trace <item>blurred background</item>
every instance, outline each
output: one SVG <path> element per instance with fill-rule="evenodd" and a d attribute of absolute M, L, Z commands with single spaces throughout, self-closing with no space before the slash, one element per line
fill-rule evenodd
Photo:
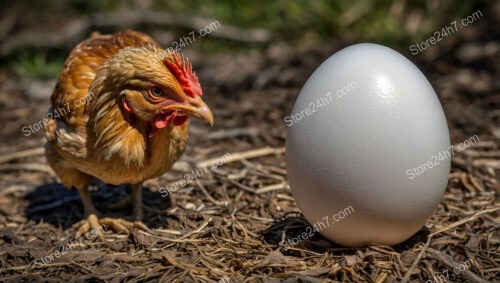
<path fill-rule="evenodd" d="M 193 0 L 181 1 L 132 0 L 128 1 L 70 0 L 25 1 L 5 0 L 1 4 L 0 25 L 0 50 L 2 69 L 8 69 L 18 75 L 39 79 L 50 79 L 56 76 L 66 55 L 71 47 L 94 31 L 109 33 L 126 28 L 136 29 L 151 34 L 165 46 L 207 23 L 218 21 L 221 27 L 187 48 L 211 52 L 234 52 L 265 49 L 270 45 L 279 42 L 295 47 L 305 47 L 334 42 L 352 42 L 367 41 L 387 44 L 404 52 L 411 44 L 425 39 L 437 29 L 478 10 L 485 14 L 492 13 L 494 1 L 480 0 L 454 1 L 406 0 L 316 1 L 197 1 Z"/>

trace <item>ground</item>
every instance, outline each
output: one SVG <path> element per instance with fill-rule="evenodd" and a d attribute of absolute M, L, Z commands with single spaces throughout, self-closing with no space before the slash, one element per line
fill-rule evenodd
<path fill-rule="evenodd" d="M 417 234 L 397 246 L 373 246 L 362 248 L 348 248 L 337 245 L 317 234 L 286 250 L 282 243 L 301 234 L 310 226 L 300 213 L 287 185 L 284 152 L 287 127 L 282 119 L 289 114 L 301 86 L 316 67 L 331 54 L 347 44 L 342 42 L 297 48 L 281 44 L 273 44 L 263 52 L 252 51 L 235 54 L 204 56 L 194 51 L 187 53 L 197 70 L 204 89 L 204 97 L 215 113 L 215 125 L 212 129 L 198 122 L 191 123 L 189 149 L 173 170 L 144 184 L 144 203 L 152 208 L 145 213 L 145 222 L 152 232 L 135 231 L 129 235 L 118 235 L 104 229 L 76 239 L 72 225 L 82 219 L 83 208 L 77 192 L 64 189 L 43 158 L 43 134 L 34 127 L 49 107 L 46 89 L 50 92 L 51 82 L 34 86 L 35 82 L 23 80 L 7 72 L 0 73 L 0 113 L 2 137 L 0 155 L 0 277 L 2 282 L 196 282 L 394 282 L 404 280 L 412 282 L 491 282 L 498 280 L 499 266 L 498 202 L 497 198 L 500 148 L 499 40 L 493 29 L 478 23 L 476 27 L 414 57 L 406 50 L 400 50 L 421 68 L 434 86 L 447 116 L 452 142 L 456 146 L 445 196 L 435 213 Z M 110 186 L 96 180 L 92 196 L 97 208 L 107 215 L 123 218 L 131 212 L 123 210 L 108 211 L 105 207 L 127 195 L 127 188 Z M 163 197 L 166 187 L 184 179 L 189 183 Z M 213 158 L 223 165 L 196 173 L 195 168 L 204 168 Z M 461 143 L 476 135 L 479 139 L 460 151 Z M 33 131 L 23 131 L 23 126 L 33 125 Z M 223 159 L 228 152 L 232 160 Z M 104 233 L 104 239 L 95 236 Z"/>

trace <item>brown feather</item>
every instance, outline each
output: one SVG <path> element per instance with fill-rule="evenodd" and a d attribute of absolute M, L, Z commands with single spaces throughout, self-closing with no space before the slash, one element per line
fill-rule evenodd
<path fill-rule="evenodd" d="M 170 169 L 173 164 L 183 154 L 187 140 L 187 123 L 181 126 L 169 126 L 150 139 L 147 134 L 150 123 L 127 115 L 120 106 L 115 85 L 131 83 L 140 84 L 141 81 L 127 81 L 132 75 L 147 80 L 152 80 L 161 75 L 163 82 L 175 90 L 183 91 L 181 87 L 174 77 L 158 64 L 151 63 L 151 57 L 156 55 L 154 48 L 161 49 L 160 45 L 150 37 L 142 33 L 131 31 L 123 31 L 112 35 L 92 34 L 91 38 L 80 43 L 72 50 L 65 63 L 52 96 L 52 106 L 48 115 L 53 117 L 45 128 L 47 140 L 46 151 L 47 160 L 66 187 L 81 188 L 88 185 L 92 176 L 111 184 L 131 183 L 135 184 L 160 175 Z M 140 58 L 130 62 L 132 55 Z"/>

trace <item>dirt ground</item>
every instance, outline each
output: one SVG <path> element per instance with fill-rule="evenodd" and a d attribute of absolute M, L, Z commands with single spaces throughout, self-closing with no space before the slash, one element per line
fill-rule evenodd
<path fill-rule="evenodd" d="M 152 229 L 151 233 L 136 231 L 129 235 L 118 235 L 106 230 L 104 241 L 91 234 L 77 239 L 72 225 L 82 219 L 83 208 L 77 192 L 64 189 L 43 158 L 43 135 L 41 130 L 27 136 L 21 129 L 40 120 L 48 109 L 51 84 L 22 79 L 4 70 L 0 72 L 1 141 L 0 166 L 0 282 L 325 282 L 394 282 L 404 280 L 416 282 L 494 282 L 500 279 L 498 216 L 499 205 L 497 197 L 500 168 L 500 96 L 499 89 L 500 45 L 498 32 L 484 20 L 417 56 L 411 56 L 408 50 L 401 50 L 422 69 L 436 89 L 447 116 L 452 142 L 456 145 L 476 134 L 480 140 L 452 157 L 452 167 L 444 199 L 434 214 L 417 234 L 397 246 L 372 246 L 364 248 L 347 248 L 336 245 L 317 234 L 286 251 L 282 242 L 303 233 L 309 225 L 302 216 L 287 186 L 284 153 L 286 126 L 282 118 L 289 114 L 301 86 L 316 67 L 331 54 L 349 43 L 340 43 L 295 49 L 282 44 L 271 45 L 265 52 L 253 51 L 237 54 L 206 56 L 192 51 L 187 53 L 198 71 L 207 102 L 215 113 L 215 125 L 212 129 L 198 122 L 192 123 L 188 150 L 173 170 L 144 184 L 144 201 L 151 209 L 145 212 L 145 223 Z M 110 186 L 97 181 L 91 196 L 98 209 L 107 215 L 125 218 L 131 211 L 108 210 L 106 206 L 126 196 L 128 188 Z M 234 160 L 201 174 L 193 182 L 163 198 L 158 190 L 183 179 L 185 174 L 215 158 L 221 158 L 229 152 Z"/>

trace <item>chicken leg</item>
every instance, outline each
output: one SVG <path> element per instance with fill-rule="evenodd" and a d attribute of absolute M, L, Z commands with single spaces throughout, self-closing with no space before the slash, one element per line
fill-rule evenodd
<path fill-rule="evenodd" d="M 133 207 L 133 212 L 134 220 L 141 221 L 143 216 L 143 210 L 155 213 L 161 213 L 161 210 L 156 209 L 143 204 L 142 201 L 142 194 L 141 185 L 131 185 L 132 193 L 126 197 L 119 201 L 115 203 L 108 206 L 108 208 L 113 209 L 122 209 L 131 206 Z"/>
<path fill-rule="evenodd" d="M 133 212 L 134 222 L 127 221 L 122 219 L 106 218 L 99 218 L 100 214 L 94 207 L 87 188 L 77 189 L 83 202 L 85 217 L 85 219 L 74 225 L 79 227 L 77 231 L 77 236 L 79 236 L 88 233 L 90 229 L 97 231 L 97 236 L 101 239 L 103 239 L 101 227 L 104 225 L 104 231 L 108 227 L 112 228 L 115 232 L 129 234 L 133 228 L 137 228 L 141 230 L 150 231 L 142 222 L 142 194 L 140 185 L 134 185 L 132 191 L 131 200 L 133 200 Z"/>
<path fill-rule="evenodd" d="M 133 208 L 133 216 L 135 221 L 142 221 L 143 213 L 142 194 L 141 185 L 131 185 L 132 191 L 130 195 L 124 198 L 116 203 L 109 205 L 108 208 L 113 209 L 119 209 L 126 208 L 130 206 L 134 207 Z"/>

